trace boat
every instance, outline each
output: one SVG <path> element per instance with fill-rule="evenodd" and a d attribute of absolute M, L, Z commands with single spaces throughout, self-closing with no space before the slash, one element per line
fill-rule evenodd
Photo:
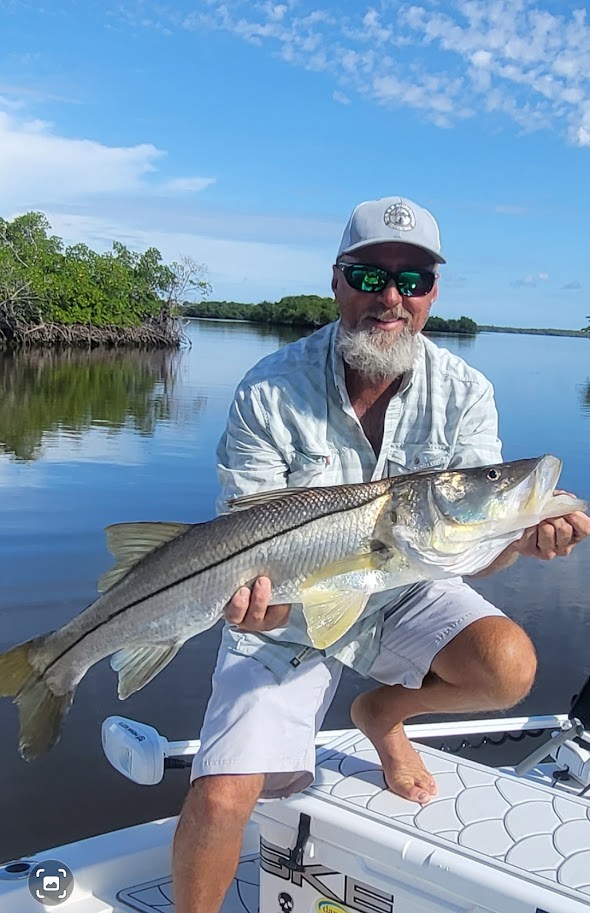
<path fill-rule="evenodd" d="M 587 913 L 590 909 L 590 677 L 565 714 L 412 724 L 405 729 L 437 780 L 438 794 L 423 807 L 388 792 L 374 748 L 358 730 L 323 731 L 317 738 L 317 770 L 315 780 L 305 791 L 288 799 L 259 801 L 246 828 L 239 867 L 221 910 L 225 913 L 493 913 Z M 0 913 L 30 913 L 44 906 L 58 906 L 69 913 L 174 913 L 170 863 L 176 818 L 172 817 L 102 834 L 0 865 Z M 146 723 L 114 715 L 102 723 L 102 745 L 109 762 L 126 778 L 144 785 L 158 784 L 170 769 L 188 768 L 199 745 L 198 741 L 170 742 Z M 463 757 L 465 748 L 511 739 L 535 742 L 534 747 L 518 765 L 494 767 Z"/>

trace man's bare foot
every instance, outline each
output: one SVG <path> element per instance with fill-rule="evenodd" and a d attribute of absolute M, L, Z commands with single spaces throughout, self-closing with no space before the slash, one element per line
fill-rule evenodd
<path fill-rule="evenodd" d="M 407 737 L 402 722 L 384 731 L 383 724 L 376 715 L 371 703 L 371 693 L 365 693 L 356 698 L 350 708 L 350 712 L 353 723 L 373 744 L 379 756 L 388 788 L 395 794 L 423 805 L 428 803 L 437 791 L 436 783 L 424 765 L 419 754 L 415 751 Z"/>

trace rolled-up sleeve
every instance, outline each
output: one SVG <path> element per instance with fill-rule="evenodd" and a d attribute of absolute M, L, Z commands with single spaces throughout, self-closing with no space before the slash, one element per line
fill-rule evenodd
<path fill-rule="evenodd" d="M 226 428 L 217 448 L 217 470 L 220 488 L 217 504 L 218 514 L 227 511 L 226 503 L 229 499 L 266 490 L 286 488 L 287 464 L 272 436 L 269 418 L 262 404 L 256 386 L 242 385 L 237 391 L 230 409 Z"/>
<path fill-rule="evenodd" d="M 498 435 L 498 414 L 492 384 L 486 382 L 481 393 L 465 411 L 458 425 L 458 432 L 455 442 L 453 455 L 449 464 L 449 469 L 490 464 L 502 462 L 502 445 Z"/>

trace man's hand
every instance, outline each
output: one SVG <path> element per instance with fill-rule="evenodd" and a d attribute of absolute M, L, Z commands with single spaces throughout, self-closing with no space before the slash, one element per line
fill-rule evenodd
<path fill-rule="evenodd" d="M 590 517 L 579 511 L 561 517 L 544 520 L 539 525 L 526 529 L 521 538 L 510 545 L 485 569 L 471 576 L 475 578 L 489 576 L 497 571 L 512 565 L 520 555 L 538 558 L 542 560 L 551 560 L 558 556 L 563 557 L 569 555 L 575 545 L 590 535 Z M 562 491 L 556 491 L 555 494 L 569 494 Z"/>
<path fill-rule="evenodd" d="M 526 530 L 520 540 L 512 545 L 519 554 L 544 560 L 550 560 L 558 556 L 562 557 L 569 555 L 575 545 L 590 535 L 590 517 L 580 511 L 576 511 L 563 517 L 549 519 L 541 522 L 538 526 Z"/>
<path fill-rule="evenodd" d="M 237 625 L 240 629 L 252 632 L 266 632 L 282 626 L 287 623 L 291 608 L 289 604 L 268 605 L 271 598 L 271 581 L 265 577 L 258 577 L 251 590 L 244 586 L 235 594 L 225 607 L 224 612 L 226 620 L 231 624 Z"/>

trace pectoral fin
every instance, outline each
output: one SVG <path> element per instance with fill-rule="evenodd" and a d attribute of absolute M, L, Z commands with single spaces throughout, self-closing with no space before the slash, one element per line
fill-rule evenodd
<path fill-rule="evenodd" d="M 124 649 L 113 655 L 110 662 L 111 668 L 118 673 L 118 695 L 122 701 L 149 683 L 176 655 L 184 642 L 173 642 L 175 643 L 154 644 Z"/>
<path fill-rule="evenodd" d="M 385 546 L 381 546 L 370 551 L 358 553 L 327 565 L 306 578 L 304 586 L 305 590 L 312 588 L 336 577 L 362 572 L 381 569 L 391 558 L 393 552 Z"/>
<path fill-rule="evenodd" d="M 307 625 L 308 634 L 314 647 L 318 649 L 324 649 L 330 646 L 346 633 L 358 619 L 364 609 L 369 598 L 370 594 L 360 590 L 350 591 L 323 589 L 306 589 L 303 594 L 303 610 Z"/>

